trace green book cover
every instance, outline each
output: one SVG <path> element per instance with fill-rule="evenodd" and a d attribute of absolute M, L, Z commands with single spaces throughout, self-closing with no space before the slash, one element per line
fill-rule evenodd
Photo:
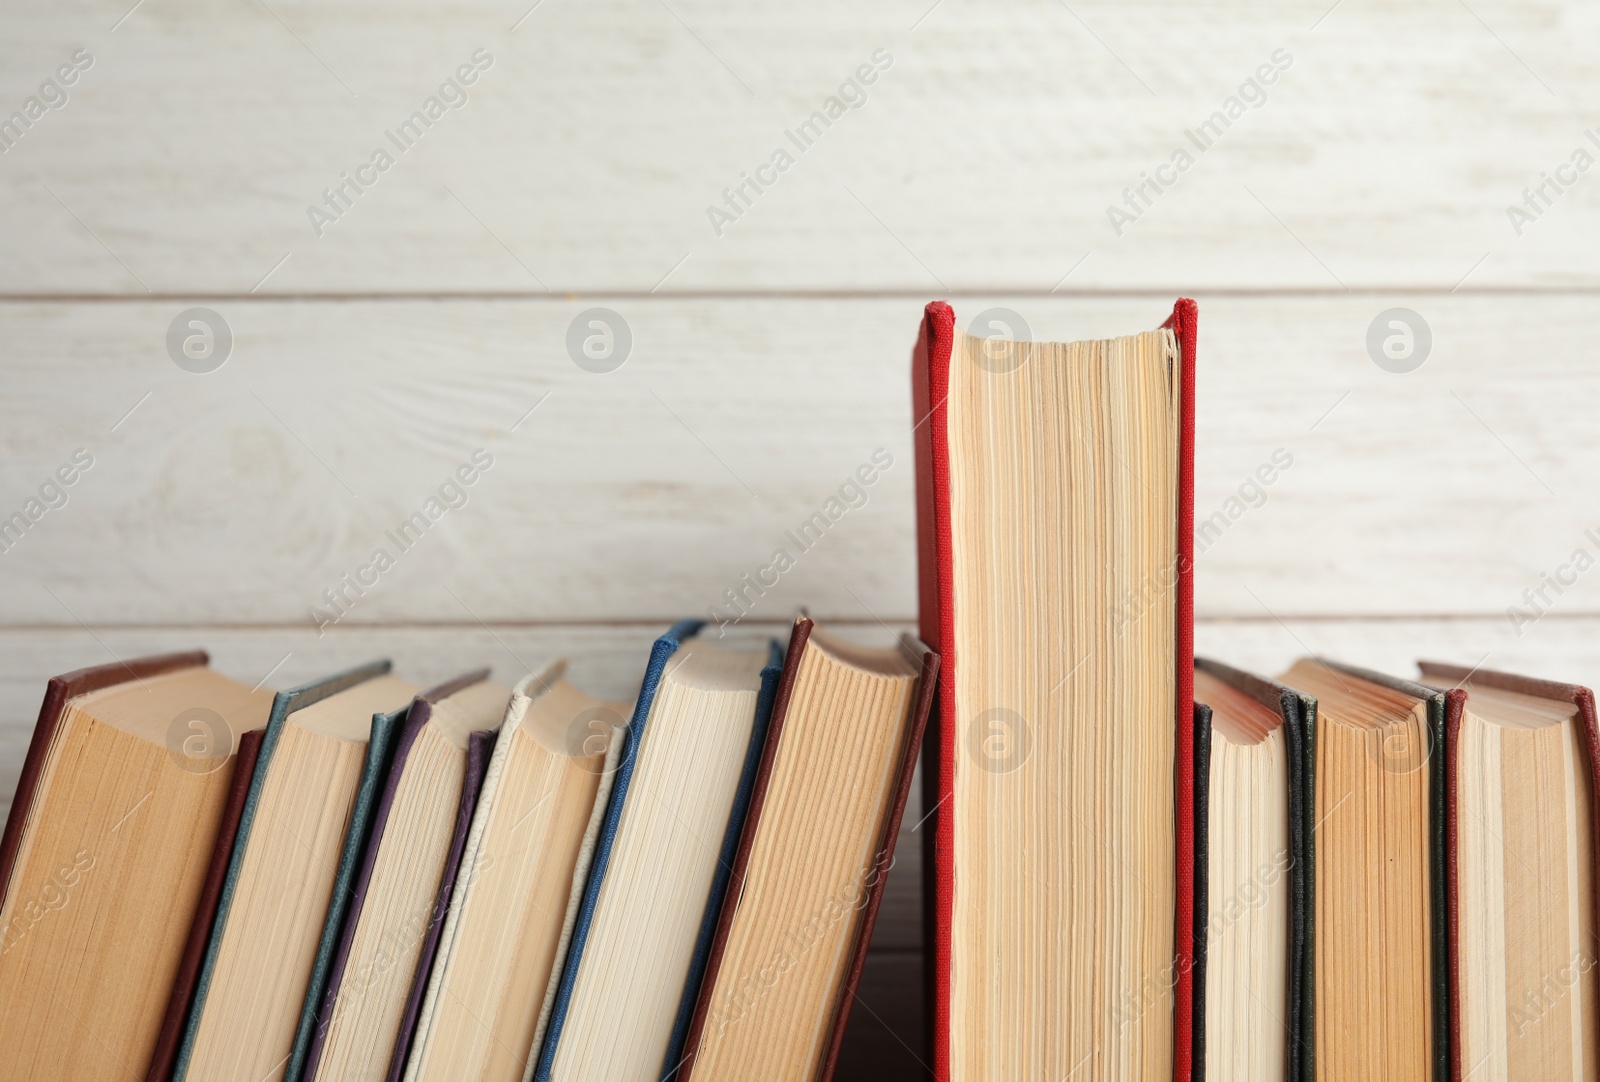
<path fill-rule="evenodd" d="M 386 658 L 281 692 L 276 695 L 238 829 L 172 1076 L 172 1082 L 182 1082 L 186 1077 L 222 941 L 264 785 L 275 749 L 290 714 L 391 671 L 392 664 Z M 319 973 L 326 979 L 326 964 L 337 941 L 339 924 L 381 783 L 388 749 L 396 726 L 396 714 L 374 715 L 373 726 L 349 829 L 342 848 L 335 888 L 319 947 L 312 982 L 314 987 Z"/>

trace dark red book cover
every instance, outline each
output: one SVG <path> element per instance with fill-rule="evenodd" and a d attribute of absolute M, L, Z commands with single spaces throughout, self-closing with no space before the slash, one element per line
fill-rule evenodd
<path fill-rule="evenodd" d="M 166 1082 L 173 1067 L 228 868 L 235 839 L 266 729 L 257 729 L 242 735 L 233 767 L 234 771 L 212 855 L 163 1021 L 146 1075 L 146 1082 Z"/>
<path fill-rule="evenodd" d="M 1425 661 L 1417 663 L 1424 683 L 1436 687 L 1455 685 L 1445 692 L 1444 758 L 1445 782 L 1445 876 L 1447 959 L 1449 978 L 1450 1082 L 1463 1082 L 1461 1034 L 1458 862 L 1457 779 L 1460 725 L 1470 692 L 1459 687 L 1470 678 L 1473 683 L 1546 699 L 1572 702 L 1578 711 L 1590 766 L 1593 823 L 1600 824 L 1600 718 L 1597 714 L 1594 693 L 1586 687 L 1489 670 Z M 1596 867 L 1600 867 L 1600 830 L 1594 831 Z M 1597 885 L 1595 903 L 1600 908 L 1600 885 Z"/>
<path fill-rule="evenodd" d="M 4 831 L 0 836 L 0 903 L 4 900 L 22 838 L 23 829 L 34 800 L 47 753 L 68 701 L 72 698 L 126 682 L 208 664 L 209 657 L 203 650 L 146 657 L 76 670 L 50 679 L 14 794 Z"/>
<path fill-rule="evenodd" d="M 959 659 L 954 655 L 948 423 L 949 369 L 955 333 L 955 313 L 946 302 L 929 303 L 913 356 L 912 375 L 918 523 L 919 613 L 921 638 L 941 656 L 938 739 L 925 768 L 925 806 L 936 809 L 931 845 L 932 897 L 925 900 L 929 924 L 933 1068 L 937 1082 L 949 1081 L 951 936 L 954 890 L 953 819 L 944 805 L 954 794 L 954 775 L 943 765 L 956 762 L 958 743 L 953 692 Z M 1193 503 L 1194 413 L 1197 304 L 1180 298 L 1163 327 L 1173 330 L 1182 353 L 1175 617 L 1176 712 L 1175 814 L 1176 820 L 1175 914 L 1174 1079 L 1189 1080 L 1191 1072 L 1193 983 L 1194 819 L 1193 641 Z"/>
<path fill-rule="evenodd" d="M 910 728 L 890 810 L 876 853 L 874 882 L 866 901 L 850 962 L 839 994 L 819 1082 L 828 1082 L 833 1076 L 857 988 L 863 971 L 876 919 L 894 857 L 894 850 L 930 713 L 940 661 L 937 654 L 907 637 L 903 642 L 920 655 L 921 669 L 916 699 L 909 720 Z M 751 854 L 781 738 L 793 687 L 814 622 L 803 616 L 794 624 L 776 694 L 769 728 L 728 885 L 727 898 L 738 898 L 743 888 Z M 672 1075 L 679 1082 L 692 1082 L 695 1059 L 709 1012 L 717 975 L 738 906 L 723 905 L 685 1044 L 685 1056 Z"/>

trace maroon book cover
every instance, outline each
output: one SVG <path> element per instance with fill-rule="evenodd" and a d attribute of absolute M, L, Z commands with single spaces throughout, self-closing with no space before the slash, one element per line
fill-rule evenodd
<path fill-rule="evenodd" d="M 1578 710 L 1592 781 L 1591 823 L 1600 824 L 1600 719 L 1597 715 L 1594 693 L 1587 687 L 1490 670 L 1420 660 L 1418 664 L 1423 682 L 1433 686 L 1456 685 L 1445 693 L 1444 758 L 1445 784 L 1445 873 L 1447 961 L 1449 974 L 1449 997 L 1451 1082 L 1463 1082 L 1461 1039 L 1458 843 L 1457 799 L 1459 734 L 1462 716 L 1471 693 L 1458 686 L 1470 679 L 1472 683 L 1532 696 L 1573 703 Z M 1600 868 L 1600 830 L 1593 830 L 1596 866 Z M 1600 885 L 1595 902 L 1600 906 Z"/>
<path fill-rule="evenodd" d="M 232 768 L 234 772 L 212 856 L 153 1054 L 146 1073 L 146 1082 L 166 1082 L 174 1063 L 231 856 L 233 846 L 251 784 L 265 729 L 256 729 L 243 735 Z"/>
<path fill-rule="evenodd" d="M 418 736 L 431 717 L 434 705 L 463 689 L 488 678 L 489 669 L 472 672 L 422 692 L 410 706 L 379 796 L 372 827 L 366 842 L 318 1014 L 302 1077 L 309 1082 L 315 1079 L 328 1027 L 334 1016 L 353 941 L 401 779 Z M 477 732 L 469 739 L 464 777 L 451 841 L 409 993 L 394 1059 L 403 1068 L 405 1054 L 431 964 L 494 739 L 493 732 Z"/>
<path fill-rule="evenodd" d="M 126 682 L 209 664 L 209 657 L 203 650 L 146 657 L 76 670 L 50 679 L 13 798 L 4 832 L 0 837 L 0 904 L 8 889 L 27 816 L 31 808 L 48 751 L 68 701 L 72 698 Z"/>
<path fill-rule="evenodd" d="M 838 994 L 820 1081 L 828 1082 L 833 1074 L 890 869 L 900 824 L 907 803 L 937 681 L 939 656 L 907 635 L 901 644 L 919 656 L 921 667 L 917 695 L 909 720 L 909 729 L 892 803 L 876 853 L 875 873 L 848 968 Z M 803 615 L 794 625 L 775 699 L 768 733 L 725 896 L 736 900 L 742 891 L 774 764 L 782 742 L 781 735 L 800 662 L 814 624 Z M 711 1006 L 711 998 L 738 906 L 723 905 L 685 1044 L 685 1057 L 674 1073 L 678 1082 L 691 1082 L 697 1053 Z"/>

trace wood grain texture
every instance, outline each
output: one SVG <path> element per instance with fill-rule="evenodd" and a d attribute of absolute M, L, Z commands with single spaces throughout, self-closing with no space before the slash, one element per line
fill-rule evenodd
<path fill-rule="evenodd" d="M 589 300 L 257 302 L 218 305 L 236 337 L 234 356 L 211 375 L 184 373 L 164 355 L 165 326 L 187 302 L 0 303 L 8 390 L 0 404 L 0 513 L 13 513 L 79 448 L 96 463 L 0 560 L 6 625 L 313 624 L 312 607 L 334 616 L 323 591 L 343 588 L 347 622 L 585 622 L 735 613 L 726 592 L 743 589 L 752 618 L 780 619 L 803 603 L 821 619 L 909 621 L 915 604 L 908 352 L 921 305 L 909 299 L 618 299 L 608 302 L 632 326 L 633 354 L 615 373 L 584 372 L 566 354 L 567 327 Z M 1200 615 L 1500 615 L 1582 548 L 1600 557 L 1589 482 L 1600 467 L 1600 371 L 1593 367 L 1592 298 L 1561 293 L 1493 304 L 1463 296 L 1203 296 L 1197 487 Z M 1096 337 L 1155 325 L 1171 298 L 1028 298 L 958 297 L 958 318 L 1001 304 L 1022 313 L 1036 337 Z M 1385 373 L 1368 357 L 1364 335 L 1378 311 L 1402 303 L 1432 323 L 1433 353 L 1417 372 Z M 495 463 L 407 552 L 390 535 L 481 448 Z M 814 544 L 801 551 L 795 535 L 881 449 L 892 461 Z M 1550 603 L 1561 613 L 1600 612 L 1600 575 L 1581 576 Z M 359 595 L 339 584 L 383 548 L 396 562 Z M 747 585 L 782 547 L 796 562 L 759 596 Z"/>
<path fill-rule="evenodd" d="M 199 644 L 232 676 L 280 688 L 380 654 L 421 682 L 489 662 L 504 681 L 561 652 L 587 691 L 631 696 L 649 643 L 670 619 L 727 608 L 727 590 L 746 589 L 750 631 L 782 634 L 795 606 L 869 634 L 911 623 L 915 603 L 908 354 L 923 301 L 951 295 L 963 325 L 985 308 L 1015 309 L 1039 339 L 1115 335 L 1156 324 L 1179 293 L 1200 299 L 1198 651 L 1272 673 L 1308 652 L 1408 674 L 1418 654 L 1600 683 L 1600 578 L 1574 559 L 1600 560 L 1592 317 L 1600 276 L 1600 169 L 1546 187 L 1519 229 L 1507 212 L 1600 136 L 1593 48 L 1600 8 L 1564 0 L 1208 4 L 941 0 L 738 4 L 723 0 L 437 2 L 21 0 L 0 12 L 0 597 L 0 814 L 5 810 L 47 676 L 89 663 Z M 922 1078 L 918 838 L 903 837 L 837 1079 Z M 894 461 L 764 595 L 744 586 L 880 447 Z M 233 356 L 209 376 L 179 371 L 164 342 L 175 315 L 198 304 L 220 312 L 236 336 Z M 580 370 L 565 343 L 575 315 L 594 306 L 619 312 L 634 335 L 628 363 L 606 376 Z M 1364 343 L 1376 315 L 1403 305 L 1429 321 L 1434 353 L 1415 373 L 1381 372 Z M 495 463 L 405 553 L 388 536 L 481 448 Z M 477 54 L 476 80 L 404 151 L 386 137 Z M 14 543 L 3 526 L 81 448 L 94 464 Z M 319 232 L 307 210 L 382 147 L 396 160 Z M 795 161 L 718 229 L 707 210 L 783 147 Z M 1195 160 L 1119 230 L 1107 212 L 1182 149 Z M 79 50 L 93 62 L 23 131 L 10 119 Z M 789 138 L 864 63 L 875 79 L 825 130 Z M 1222 132 L 1189 139 L 1265 63 L 1279 69 Z M 383 546 L 397 559 L 363 594 L 341 585 Z M 319 637 L 310 609 L 344 588 L 346 613 Z"/>
<path fill-rule="evenodd" d="M 1589 57 L 1600 11 L 1574 2 L 1267 4 L 964 2 L 742 4 L 721 0 L 474 4 L 202 0 L 181 5 L 9 4 L 0 21 L 8 50 L 0 106 L 14 111 L 79 47 L 95 59 L 59 109 L 51 109 L 6 152 L 0 182 L 0 292 L 16 294 L 285 293 L 652 290 L 980 290 L 1265 288 L 1452 287 L 1470 273 L 1473 286 L 1591 286 L 1600 281 L 1600 189 L 1586 173 L 1519 237 L 1505 210 L 1584 145 L 1600 77 Z M 480 48 L 493 59 L 459 108 L 450 108 L 319 236 L 307 213 Z M 893 63 L 807 148 L 786 137 L 880 49 Z M 1214 140 L 1186 138 L 1281 49 L 1290 66 Z M 783 147 L 796 158 L 719 236 L 706 211 Z M 1196 158 L 1119 237 L 1106 211 L 1183 148 Z"/>

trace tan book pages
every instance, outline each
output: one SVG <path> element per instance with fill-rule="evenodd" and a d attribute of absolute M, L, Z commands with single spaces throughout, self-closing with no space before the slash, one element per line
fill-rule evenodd
<path fill-rule="evenodd" d="M 1315 862 L 1315 1053 L 1319 1077 L 1405 1082 L 1430 1075 L 1433 1052 L 1433 1013 L 1428 791 L 1430 754 L 1426 703 L 1417 697 L 1308 659 L 1300 662 L 1280 678 L 1284 684 L 1316 698 L 1318 705 L 1314 830 Z"/>
<path fill-rule="evenodd" d="M 185 1082 L 271 1082 L 280 1077 L 289 1057 L 349 824 L 374 715 L 401 709 L 421 688 L 387 674 L 368 680 L 289 715 L 268 767 L 194 1043 Z"/>
<path fill-rule="evenodd" d="M 1166 1079 L 1173 1073 L 1174 1050 L 1176 662 L 1182 363 L 1173 332 L 1162 330 L 1109 340 L 1057 343 L 978 339 L 956 329 L 949 367 L 948 422 L 953 641 L 941 644 L 954 667 L 956 755 L 942 767 L 952 773 L 953 891 L 950 919 L 949 1056 L 951 1082 L 1068 1077 Z"/>
<path fill-rule="evenodd" d="M 1237 1082 L 1281 1082 L 1286 1078 L 1290 907 L 1289 771 L 1287 735 L 1281 714 L 1201 668 L 1195 672 L 1195 699 L 1212 709 L 1208 803 L 1208 899 L 1206 951 L 1205 1067 L 1207 1079 Z"/>
<path fill-rule="evenodd" d="M 315 1067 L 315 1080 L 335 1080 L 357 1077 L 391 1061 L 440 890 L 440 883 L 454 836 L 467 775 L 468 742 L 474 733 L 499 729 L 512 690 L 483 679 L 431 704 L 430 714 L 407 751 L 394 791 L 354 929 L 338 995 Z"/>
<path fill-rule="evenodd" d="M 429 995 L 407 1067 L 407 1079 L 520 1082 L 535 1051 L 535 1037 L 548 984 L 558 962 L 565 920 L 584 838 L 604 777 L 609 734 L 627 718 L 627 706 L 587 696 L 565 681 L 559 665 L 520 687 L 509 709 L 469 841 L 470 867 L 464 859 L 453 906 L 455 923 L 447 927 L 449 954 Z"/>
<path fill-rule="evenodd" d="M 816 1078 L 827 1051 L 842 985 L 863 914 L 878 873 L 878 848 L 901 767 L 919 667 L 902 648 L 866 649 L 812 629 L 794 681 L 740 895 L 727 901 L 736 908 L 709 998 L 709 1009 L 694 1065 L 692 1082 L 739 1082 L 753 1077 L 798 1082 Z"/>
<path fill-rule="evenodd" d="M 685 640 L 666 666 L 653 701 L 624 804 L 558 1044 L 554 1050 L 551 1077 L 559 1082 L 597 1082 L 660 1077 L 705 913 L 744 762 L 748 757 L 766 651 L 729 650 L 697 637 Z"/>
<path fill-rule="evenodd" d="M 1600 1077 L 1597 1012 L 1600 1008 L 1600 953 L 1594 908 L 1592 782 L 1579 714 L 1572 701 L 1540 698 L 1469 681 L 1456 749 L 1460 1043 L 1463 1062 L 1474 1082 L 1515 1082 L 1520 1079 L 1559 1078 L 1582 1082 Z"/>
<path fill-rule="evenodd" d="M 203 667 L 123 684 L 69 701 L 50 748 L 0 919 L 0 1052 L 4 1077 L 48 1079 L 140 1079 L 150 1058 L 202 884 L 230 781 L 238 735 L 266 724 L 273 693 L 250 688 Z M 168 750 L 169 733 L 182 716 L 197 711 L 223 723 L 212 730 L 232 742 L 211 762 Z"/>

